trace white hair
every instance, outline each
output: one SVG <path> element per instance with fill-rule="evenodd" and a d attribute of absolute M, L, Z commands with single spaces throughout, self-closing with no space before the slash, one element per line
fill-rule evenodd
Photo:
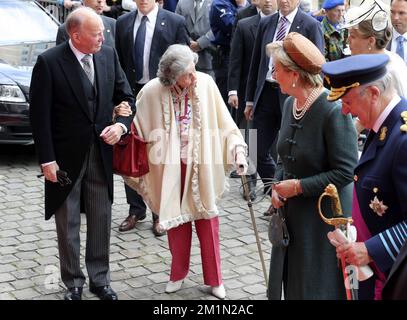
<path fill-rule="evenodd" d="M 165 86 L 171 86 L 175 84 L 179 76 L 183 74 L 189 66 L 192 63 L 196 64 L 198 60 L 198 55 L 194 52 L 186 45 L 175 44 L 170 46 L 169 46 L 161 58 L 159 64 L 158 68 L 157 75 L 161 83 Z"/>

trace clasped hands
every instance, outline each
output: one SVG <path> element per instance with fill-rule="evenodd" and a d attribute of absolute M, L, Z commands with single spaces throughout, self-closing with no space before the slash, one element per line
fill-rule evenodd
<path fill-rule="evenodd" d="M 104 140 L 104 142 L 110 145 L 113 145 L 119 141 L 124 132 L 124 131 L 123 127 L 119 124 L 117 122 L 112 125 L 105 127 L 99 136 Z M 113 119 L 115 119 L 120 116 L 123 117 L 127 117 L 132 115 L 132 111 L 130 106 L 128 102 L 126 101 L 122 101 L 121 103 L 114 108 Z"/>

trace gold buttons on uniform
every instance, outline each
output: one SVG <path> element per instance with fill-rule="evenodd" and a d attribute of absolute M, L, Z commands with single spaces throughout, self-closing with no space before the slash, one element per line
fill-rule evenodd
<path fill-rule="evenodd" d="M 403 120 L 406 123 L 400 126 L 400 130 L 403 132 L 407 132 L 407 111 L 403 111 L 401 114 L 401 116 Z"/>

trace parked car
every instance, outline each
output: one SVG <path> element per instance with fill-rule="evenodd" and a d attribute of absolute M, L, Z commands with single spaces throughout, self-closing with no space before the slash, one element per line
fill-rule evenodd
<path fill-rule="evenodd" d="M 32 144 L 33 140 L 29 120 L 29 88 L 32 70 L 38 55 L 49 48 L 54 46 L 59 22 L 41 6 L 36 1 L 20 0 L 0 0 L 0 144 Z"/>

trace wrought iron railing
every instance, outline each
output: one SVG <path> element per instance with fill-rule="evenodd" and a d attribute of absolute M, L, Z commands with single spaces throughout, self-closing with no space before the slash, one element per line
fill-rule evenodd
<path fill-rule="evenodd" d="M 58 4 L 58 0 L 38 0 L 37 2 L 40 4 L 62 24 L 65 20 L 67 16 L 71 11 L 71 9 L 67 9 L 63 6 Z"/>

